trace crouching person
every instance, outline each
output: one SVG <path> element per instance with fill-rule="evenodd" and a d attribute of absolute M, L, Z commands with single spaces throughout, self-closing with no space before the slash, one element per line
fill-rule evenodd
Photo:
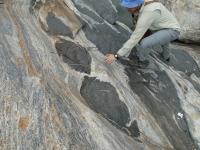
<path fill-rule="evenodd" d="M 135 29 L 130 38 L 122 47 L 122 48 L 118 50 L 116 54 L 107 54 L 105 58 L 105 62 L 109 64 L 110 64 L 117 60 L 118 58 L 123 57 L 128 57 L 131 51 L 135 46 L 137 50 L 136 55 L 137 53 L 137 60 L 132 60 L 137 64 L 135 65 L 142 64 L 148 64 L 149 55 L 154 46 L 159 46 L 162 48 L 162 52 L 160 52 L 160 53 L 162 57 L 165 61 L 169 61 L 170 57 L 170 54 L 169 43 L 179 38 L 180 32 L 180 26 L 177 20 L 167 8 L 157 0 L 123 0 L 121 4 L 122 6 L 126 7 L 129 13 L 133 14 L 137 14 L 139 15 Z M 142 39 L 147 30 L 151 30 L 153 34 L 149 36 Z"/>

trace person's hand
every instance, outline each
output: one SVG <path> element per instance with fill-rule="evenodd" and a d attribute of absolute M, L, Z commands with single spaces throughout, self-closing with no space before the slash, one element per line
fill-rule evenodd
<path fill-rule="evenodd" d="M 105 58 L 105 62 L 109 64 L 111 64 L 116 61 L 116 59 L 114 55 L 115 54 L 106 54 Z"/>

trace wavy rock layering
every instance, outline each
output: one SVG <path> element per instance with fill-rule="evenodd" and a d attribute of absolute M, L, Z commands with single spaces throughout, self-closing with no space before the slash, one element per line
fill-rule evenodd
<path fill-rule="evenodd" d="M 200 55 L 179 46 L 171 46 L 171 61 L 167 63 L 161 60 L 159 54 L 151 53 L 151 69 L 140 69 L 134 66 L 128 61 L 118 61 L 110 65 L 104 63 L 104 54 L 111 52 L 116 52 L 130 36 L 131 31 L 128 27 L 118 20 L 117 10 L 112 0 L 1 0 L 0 9 L 0 106 L 0 149 L 27 149 L 85 150 L 176 150 L 191 150 L 200 147 Z"/>

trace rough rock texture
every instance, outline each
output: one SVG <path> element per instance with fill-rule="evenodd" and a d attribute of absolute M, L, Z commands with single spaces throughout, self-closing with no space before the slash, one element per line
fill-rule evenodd
<path fill-rule="evenodd" d="M 0 149 L 19 149 L 98 150 L 173 150 L 193 150 L 200 146 L 200 100 L 200 58 L 198 53 L 192 51 L 188 52 L 186 47 L 176 46 L 172 47 L 172 58 L 169 63 L 163 62 L 157 54 L 152 54 L 151 61 L 152 65 L 151 69 L 138 69 L 128 61 L 118 61 L 111 65 L 105 64 L 103 55 L 109 52 L 115 52 L 127 40 L 131 33 L 129 28 L 116 20 L 116 10 L 110 0 L 102 2 L 98 0 L 23 0 L 6 0 L 0 9 L 0 85 Z"/>
<path fill-rule="evenodd" d="M 132 17 L 130 13 L 128 13 L 127 9 L 121 6 L 120 3 L 122 1 L 118 0 L 111 0 L 116 8 L 117 10 L 118 18 L 117 19 L 121 22 L 122 22 L 128 26 L 128 27 L 132 27 L 133 25 L 132 21 Z"/>
<path fill-rule="evenodd" d="M 91 58 L 89 54 L 85 48 L 80 45 L 74 43 L 70 41 L 62 40 L 55 44 L 55 46 L 60 57 L 62 57 L 64 62 L 68 63 L 71 67 L 78 71 L 87 73 L 89 74 L 91 70 Z"/>
<path fill-rule="evenodd" d="M 182 33 L 180 39 L 188 43 L 190 42 L 194 42 L 200 44 L 200 0 L 163 0 L 163 2 L 176 17 L 178 20 L 182 28 Z"/>

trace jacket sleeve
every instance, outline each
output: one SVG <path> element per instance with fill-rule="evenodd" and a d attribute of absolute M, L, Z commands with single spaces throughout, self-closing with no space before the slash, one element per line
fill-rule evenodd
<path fill-rule="evenodd" d="M 157 19 L 160 15 L 160 11 L 158 10 L 154 10 L 156 11 L 150 11 L 142 12 L 141 16 L 138 19 L 135 30 L 134 31 L 130 37 L 130 38 L 117 53 L 120 56 L 127 56 L 128 53 L 129 55 L 133 47 L 135 47 L 135 46 L 141 39 L 145 33 L 149 28 L 156 18 Z"/>

